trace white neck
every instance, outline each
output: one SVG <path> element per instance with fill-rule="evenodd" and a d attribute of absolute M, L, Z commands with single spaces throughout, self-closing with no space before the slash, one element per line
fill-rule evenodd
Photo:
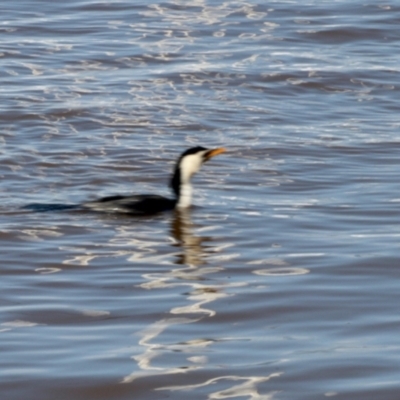
<path fill-rule="evenodd" d="M 183 208 L 187 208 L 191 205 L 192 195 L 192 188 L 191 184 L 188 182 L 186 183 L 181 183 L 179 197 L 177 205 L 177 207 Z"/>

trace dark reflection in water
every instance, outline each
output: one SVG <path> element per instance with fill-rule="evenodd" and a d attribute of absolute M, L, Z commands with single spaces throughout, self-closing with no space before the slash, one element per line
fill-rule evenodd
<path fill-rule="evenodd" d="M 193 234 L 193 223 L 191 219 L 191 209 L 176 209 L 174 212 L 174 216 L 171 221 L 171 230 L 172 236 L 176 239 L 177 243 L 176 245 L 182 249 L 182 253 L 177 256 L 176 263 L 181 265 L 196 266 L 202 265 L 206 263 L 206 259 L 204 243 L 210 240 L 210 238 L 206 237 L 197 236 Z"/>
<path fill-rule="evenodd" d="M 21 207 L 21 210 L 23 210 L 35 212 L 43 212 L 60 211 L 64 211 L 77 209 L 80 206 L 76 205 L 57 203 L 32 203 Z"/>

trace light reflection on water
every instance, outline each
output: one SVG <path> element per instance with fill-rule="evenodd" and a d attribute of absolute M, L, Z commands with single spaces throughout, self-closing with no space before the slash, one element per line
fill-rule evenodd
<path fill-rule="evenodd" d="M 222 382 L 226 384 L 230 382 L 244 381 L 243 383 L 235 384 L 227 389 L 214 392 L 209 395 L 207 399 L 226 399 L 240 397 L 246 397 L 250 399 L 267 400 L 271 400 L 275 398 L 277 393 L 273 392 L 268 394 L 259 394 L 257 387 L 260 383 L 266 382 L 281 375 L 281 373 L 273 373 L 265 377 L 252 377 L 228 376 L 223 376 L 211 379 L 203 383 L 195 385 L 188 385 L 165 387 L 157 389 L 158 390 L 178 391 L 181 390 L 189 391 L 198 388 L 210 386 Z"/>
<path fill-rule="evenodd" d="M 168 290 L 172 288 L 185 289 L 185 297 L 190 304 L 169 309 L 169 314 L 201 315 L 201 318 L 173 317 L 165 318 L 152 324 L 143 331 L 138 333 L 141 337 L 139 344 L 144 347 L 144 352 L 133 357 L 141 370 L 124 377 L 122 383 L 129 383 L 140 377 L 154 376 L 167 374 L 188 373 L 193 370 L 204 368 L 206 364 L 207 358 L 203 356 L 204 349 L 214 343 L 213 339 L 199 337 L 182 343 L 169 345 L 156 342 L 157 338 L 166 330 L 175 325 L 197 323 L 204 318 L 216 316 L 216 311 L 210 308 L 204 308 L 203 305 L 211 303 L 230 295 L 225 290 L 234 287 L 245 286 L 246 282 L 239 282 L 228 284 L 213 284 L 207 282 L 207 277 L 211 274 L 223 271 L 223 267 L 208 267 L 207 253 L 221 251 L 210 244 L 211 238 L 198 236 L 193 233 L 193 225 L 190 214 L 191 210 L 176 210 L 171 225 L 171 233 L 174 240 L 174 246 L 178 246 L 180 252 L 174 253 L 175 263 L 182 267 L 162 273 L 143 275 L 147 282 L 140 284 L 141 288 L 148 290 Z M 180 352 L 185 359 L 180 366 L 157 367 L 153 365 L 157 362 L 156 358 L 172 352 Z M 204 232 L 204 227 L 197 231 Z M 204 243 L 208 243 L 207 250 Z M 187 366 L 187 361 L 192 362 Z"/>

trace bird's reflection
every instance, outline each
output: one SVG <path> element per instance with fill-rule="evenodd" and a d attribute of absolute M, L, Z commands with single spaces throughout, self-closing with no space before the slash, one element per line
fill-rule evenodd
<path fill-rule="evenodd" d="M 197 236 L 193 234 L 194 225 L 191 218 L 191 209 L 176 209 L 174 213 L 174 217 L 171 224 L 171 233 L 176 242 L 176 245 L 181 247 L 182 253 L 177 256 L 176 264 L 182 265 L 193 266 L 197 267 L 206 263 L 205 256 L 205 248 L 204 244 L 209 238 Z"/>

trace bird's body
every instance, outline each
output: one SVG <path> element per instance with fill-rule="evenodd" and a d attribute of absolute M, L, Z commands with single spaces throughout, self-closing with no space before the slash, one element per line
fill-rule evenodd
<path fill-rule="evenodd" d="M 109 196 L 93 201 L 81 204 L 84 209 L 89 209 L 95 211 L 116 213 L 124 213 L 134 215 L 149 215 L 171 210 L 175 208 L 186 208 L 191 205 L 192 193 L 191 178 L 200 168 L 202 164 L 218 154 L 225 152 L 225 149 L 219 148 L 211 150 L 201 147 L 194 147 L 184 152 L 179 158 L 175 166 L 174 172 L 171 179 L 170 184 L 174 194 L 175 198 L 167 198 L 159 195 L 147 194 L 127 196 Z"/>
<path fill-rule="evenodd" d="M 163 196 L 148 194 L 142 194 L 144 195 L 120 196 L 111 196 L 99 199 L 92 202 L 83 203 L 82 206 L 87 209 L 100 212 L 111 212 L 124 213 L 134 215 L 149 215 L 174 209 L 176 205 L 176 200 L 167 198 Z"/>

